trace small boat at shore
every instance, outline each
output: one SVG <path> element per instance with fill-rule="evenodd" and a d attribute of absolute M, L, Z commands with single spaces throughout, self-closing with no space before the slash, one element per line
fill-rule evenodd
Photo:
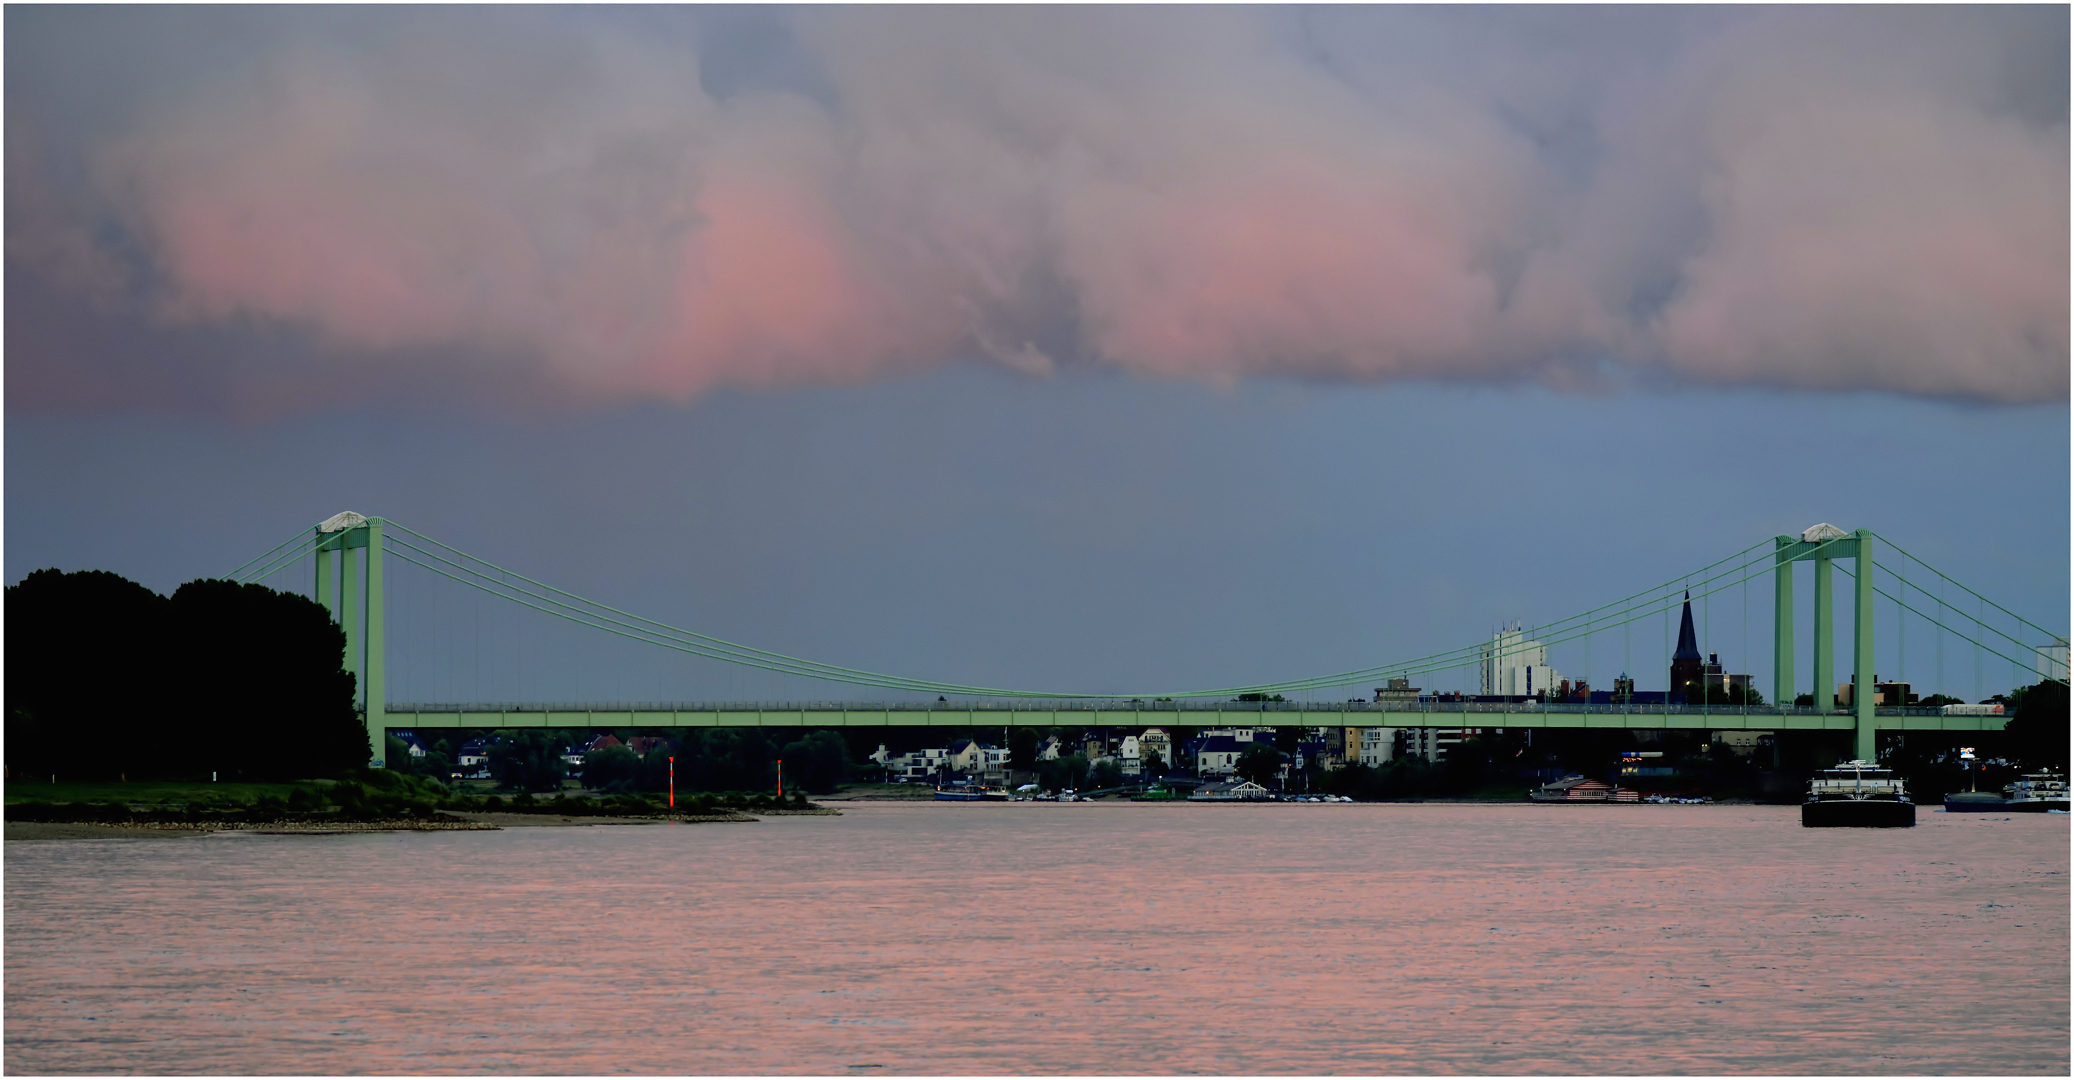
<path fill-rule="evenodd" d="M 1915 825 L 1915 806 L 1907 795 L 1903 781 L 1891 770 L 1863 760 L 1855 760 L 1819 771 L 1810 781 L 1807 797 L 1802 806 L 1803 827 L 1911 827 Z"/>
<path fill-rule="evenodd" d="M 1003 790 L 974 786 L 968 787 L 935 788 L 934 798 L 938 801 L 969 802 L 992 801 L 1009 801 L 1010 797 L 1009 793 Z"/>

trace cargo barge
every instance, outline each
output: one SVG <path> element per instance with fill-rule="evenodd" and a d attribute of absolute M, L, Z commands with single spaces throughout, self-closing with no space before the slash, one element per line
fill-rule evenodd
<path fill-rule="evenodd" d="M 1807 796 L 1802 806 L 1803 827 L 1868 827 L 1879 828 L 1912 827 L 1915 823 L 1915 806 L 1907 795 L 1902 780 L 1890 770 L 1863 760 L 1854 760 L 1819 772 L 1811 779 Z"/>

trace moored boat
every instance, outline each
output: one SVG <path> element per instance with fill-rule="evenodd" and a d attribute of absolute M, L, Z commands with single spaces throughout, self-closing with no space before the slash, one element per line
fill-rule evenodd
<path fill-rule="evenodd" d="M 2008 809 L 2017 812 L 2041 813 L 2052 810 L 2069 811 L 2069 788 L 2065 774 L 2052 770 L 2040 772 L 2024 774 L 2015 782 L 2005 788 Z"/>
<path fill-rule="evenodd" d="M 1802 806 L 1803 827 L 1912 827 L 1915 823 L 1915 806 L 1906 794 L 1904 783 L 1893 771 L 1864 760 L 1855 760 L 1818 772 L 1810 781 L 1807 797 Z"/>
<path fill-rule="evenodd" d="M 1996 812 L 2009 810 L 2009 801 L 1997 792 L 1973 792 L 1956 792 L 1947 795 L 1944 800 L 1944 808 L 1946 812 Z"/>
<path fill-rule="evenodd" d="M 954 788 L 939 788 L 935 790 L 935 800 L 940 801 L 975 802 L 983 800 L 983 793 L 976 789 Z"/>

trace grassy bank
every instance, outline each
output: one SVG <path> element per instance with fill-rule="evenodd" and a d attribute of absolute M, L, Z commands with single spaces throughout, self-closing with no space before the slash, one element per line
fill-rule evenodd
<path fill-rule="evenodd" d="M 292 783 L 218 783 L 194 781 L 78 782 L 62 780 L 56 783 L 15 780 L 6 783 L 4 802 L 9 806 L 32 801 L 50 803 L 120 802 L 135 804 L 187 803 L 217 801 L 250 803 L 268 796 L 286 800 L 297 787 L 328 787 L 334 781 L 320 780 Z"/>
<path fill-rule="evenodd" d="M 704 793 L 680 796 L 672 809 L 662 796 L 630 794 L 599 796 L 567 791 L 554 796 L 479 794 L 455 790 L 439 782 L 387 771 L 371 771 L 354 780 L 267 784 L 151 782 L 8 784 L 4 809 L 8 821 L 39 822 L 240 824 L 258 822 L 326 822 L 431 819 L 443 813 L 547 814 L 570 817 L 661 818 L 748 811 L 774 813 L 807 811 L 809 806 L 801 795 L 785 799 L 762 793 Z"/>

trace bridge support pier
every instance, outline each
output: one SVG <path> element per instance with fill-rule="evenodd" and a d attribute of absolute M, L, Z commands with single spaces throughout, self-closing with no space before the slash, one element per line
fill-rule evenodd
<path fill-rule="evenodd" d="M 1875 660 L 1873 650 L 1874 589 L 1873 536 L 1867 529 L 1855 532 L 1857 551 L 1854 589 L 1855 607 L 1853 626 L 1853 707 L 1856 725 L 1855 738 L 1856 758 L 1867 761 L 1876 761 L 1875 704 L 1874 698 Z"/>
<path fill-rule="evenodd" d="M 363 714 L 370 745 L 370 766 L 384 767 L 386 726 L 384 583 L 382 519 L 343 515 L 332 520 L 337 531 L 319 545 L 316 552 L 316 598 L 343 629 L 346 641 L 343 668 L 355 676 L 355 702 Z M 338 589 L 332 591 L 332 554 L 338 555 Z M 365 549 L 364 586 L 361 560 L 354 549 Z"/>
<path fill-rule="evenodd" d="M 1833 584 L 1832 559 L 1825 557 L 1814 558 L 1814 607 L 1812 664 L 1814 681 L 1812 705 L 1823 712 L 1836 709 L 1834 674 L 1833 607 Z"/>
<path fill-rule="evenodd" d="M 1815 573 L 1813 633 L 1814 707 L 1818 713 L 1834 714 L 1839 708 L 1834 677 L 1834 611 L 1832 560 L 1847 558 L 1855 561 L 1853 606 L 1851 700 L 1855 757 L 1874 762 L 1877 748 L 1873 694 L 1874 672 L 1874 565 L 1872 533 L 1865 529 L 1849 535 L 1827 526 L 1818 526 L 1797 539 L 1782 536 L 1775 539 L 1775 689 L 1781 706 L 1790 706 L 1793 699 L 1793 561 L 1813 561 Z"/>
<path fill-rule="evenodd" d="M 1797 696 L 1794 667 L 1794 562 L 1788 550 L 1798 541 L 1787 536 L 1775 537 L 1774 706 L 1791 707 Z"/>
<path fill-rule="evenodd" d="M 339 617 L 336 585 L 332 563 L 332 552 L 329 546 L 320 546 L 315 553 L 315 599 L 327 612 L 335 624 Z"/>
<path fill-rule="evenodd" d="M 372 767 L 385 767 L 386 738 L 385 622 L 384 615 L 383 520 L 371 517 L 366 526 L 366 598 L 365 717 L 370 746 Z"/>

